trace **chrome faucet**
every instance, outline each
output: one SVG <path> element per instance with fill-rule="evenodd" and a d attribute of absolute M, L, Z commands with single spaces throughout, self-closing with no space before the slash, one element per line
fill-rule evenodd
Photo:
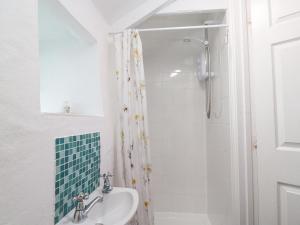
<path fill-rule="evenodd" d="M 112 176 L 109 172 L 106 174 L 101 175 L 102 178 L 103 176 L 104 184 L 102 189 L 102 193 L 106 193 L 105 194 L 109 193 L 113 190 L 113 186 L 112 188 L 109 178 L 113 176 L 113 174 Z"/>
<path fill-rule="evenodd" d="M 93 207 L 96 203 L 100 203 L 103 202 L 103 196 L 98 196 L 92 200 L 89 204 L 85 205 L 84 202 L 85 199 L 86 201 L 89 197 L 90 196 L 86 193 L 81 193 L 73 199 L 76 203 L 77 204 L 76 207 L 73 218 L 73 222 L 75 223 L 79 223 L 86 218 L 86 217 L 89 212 Z"/>

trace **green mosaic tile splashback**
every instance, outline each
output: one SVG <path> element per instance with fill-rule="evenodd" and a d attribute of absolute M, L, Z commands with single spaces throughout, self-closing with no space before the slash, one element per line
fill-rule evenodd
<path fill-rule="evenodd" d="M 54 220 L 55 224 L 60 220 L 76 206 L 72 198 L 80 193 L 80 192 L 89 193 L 93 192 L 100 184 L 100 132 L 87 134 L 58 138 L 55 141 L 56 167 L 55 186 L 55 216 Z"/>

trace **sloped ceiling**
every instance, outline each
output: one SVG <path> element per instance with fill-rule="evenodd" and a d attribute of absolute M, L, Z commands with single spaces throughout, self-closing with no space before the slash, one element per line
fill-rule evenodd
<path fill-rule="evenodd" d="M 135 9 L 144 3 L 148 1 L 146 0 L 93 0 L 94 3 L 106 20 L 107 22 L 111 24 L 117 21 L 117 20 L 131 11 Z"/>

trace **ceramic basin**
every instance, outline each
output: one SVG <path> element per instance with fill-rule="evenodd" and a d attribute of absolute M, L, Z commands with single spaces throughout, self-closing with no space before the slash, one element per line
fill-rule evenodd
<path fill-rule="evenodd" d="M 104 194 L 104 201 L 101 203 L 97 203 L 91 210 L 83 221 L 78 224 L 82 225 L 124 225 L 128 223 L 135 213 L 137 209 L 138 205 L 138 194 L 136 190 L 127 188 L 119 188 L 115 187 L 109 194 Z M 70 213 L 63 218 L 57 225 L 74 225 L 73 221 L 74 209 Z M 100 189 L 96 191 L 90 195 L 89 200 L 86 201 L 86 204 L 93 200 L 96 196 L 101 195 Z"/>

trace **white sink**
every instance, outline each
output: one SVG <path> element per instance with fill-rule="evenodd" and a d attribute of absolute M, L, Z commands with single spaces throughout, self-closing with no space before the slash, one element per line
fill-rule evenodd
<path fill-rule="evenodd" d="M 128 223 L 135 213 L 137 209 L 139 200 L 137 191 L 133 189 L 125 188 L 119 188 L 115 187 L 109 194 L 104 194 L 104 201 L 101 203 L 97 203 L 91 210 L 88 214 L 86 219 L 79 224 L 81 225 L 124 225 Z M 57 224 L 60 225 L 74 225 L 73 221 L 74 209 L 69 213 Z M 86 200 L 86 204 L 93 200 L 96 196 L 102 195 L 100 191 L 101 190 L 97 190 L 91 194 L 88 200 Z"/>

